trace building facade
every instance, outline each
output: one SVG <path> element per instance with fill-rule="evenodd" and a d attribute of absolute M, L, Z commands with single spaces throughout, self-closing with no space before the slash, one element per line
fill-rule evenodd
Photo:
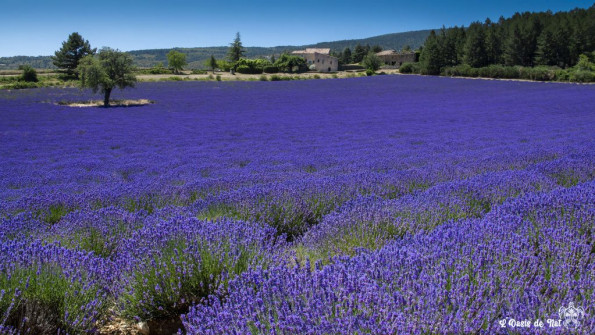
<path fill-rule="evenodd" d="M 293 51 L 292 54 L 301 56 L 305 59 L 310 70 L 315 70 L 319 72 L 334 72 L 338 71 L 339 65 L 338 58 L 330 55 L 330 48 L 308 48 L 304 50 Z"/>
<path fill-rule="evenodd" d="M 381 59 L 381 60 L 385 66 L 388 66 L 398 68 L 405 62 L 416 62 L 416 57 L 415 52 L 411 51 L 406 51 L 398 52 L 394 50 L 385 50 L 375 54 Z"/>

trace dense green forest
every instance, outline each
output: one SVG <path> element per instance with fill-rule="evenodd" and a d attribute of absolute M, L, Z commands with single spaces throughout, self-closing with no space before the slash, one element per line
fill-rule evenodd
<path fill-rule="evenodd" d="M 363 39 L 345 40 L 330 42 L 323 42 L 311 45 L 297 46 L 259 47 L 245 47 L 246 52 L 245 57 L 252 58 L 265 57 L 273 55 L 279 56 L 282 53 L 307 48 L 331 48 L 333 51 L 340 52 L 347 48 L 354 49 L 356 45 L 377 45 L 385 49 L 400 49 L 407 45 L 413 48 L 417 48 L 421 46 L 431 31 L 429 30 L 407 32 L 387 34 Z M 212 55 L 218 59 L 225 59 L 229 49 L 228 45 L 218 47 L 176 48 L 174 49 L 187 55 L 188 68 L 192 69 L 197 68 L 206 68 L 205 62 Z M 17 69 L 20 65 L 27 64 L 39 69 L 55 68 L 49 56 L 28 57 L 26 56 L 17 56 L 15 57 L 0 57 L 0 69 Z M 173 49 L 154 49 L 152 50 L 143 50 L 129 51 L 133 58 L 136 66 L 143 67 L 151 67 L 159 63 L 167 64 L 167 53 Z"/>
<path fill-rule="evenodd" d="M 443 74 L 454 71 L 465 72 L 464 68 L 484 68 L 492 65 L 532 67 L 539 66 L 557 67 L 562 69 L 576 66 L 582 53 L 591 58 L 591 54 L 595 49 L 595 5 L 587 9 L 577 9 L 567 12 L 558 12 L 518 13 L 507 19 L 501 18 L 495 23 L 488 19 L 484 22 L 474 22 L 467 28 L 462 27 L 444 28 L 437 32 L 432 31 L 426 40 L 420 57 L 419 72 L 426 74 Z"/>

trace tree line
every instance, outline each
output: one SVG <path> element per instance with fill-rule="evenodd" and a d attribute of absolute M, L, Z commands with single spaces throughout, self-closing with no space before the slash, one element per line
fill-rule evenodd
<path fill-rule="evenodd" d="M 528 12 L 514 14 L 511 18 L 505 19 L 501 16 L 497 23 L 487 19 L 483 22 L 473 22 L 468 28 L 462 27 L 442 28 L 439 32 L 431 31 L 421 51 L 420 60 L 420 72 L 426 74 L 439 74 L 446 68 L 464 64 L 476 69 L 492 65 L 533 67 L 541 65 L 565 68 L 575 66 L 579 61 L 580 55 L 592 53 L 595 49 L 595 4 L 587 9 L 577 9 L 567 12 L 552 13 L 551 11 L 534 13 Z"/>

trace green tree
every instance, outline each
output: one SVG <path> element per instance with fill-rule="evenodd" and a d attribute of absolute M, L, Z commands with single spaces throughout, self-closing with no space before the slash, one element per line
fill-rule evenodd
<path fill-rule="evenodd" d="M 179 52 L 175 50 L 171 50 L 167 55 L 168 63 L 169 67 L 173 70 L 174 73 L 178 74 L 182 70 L 185 65 L 187 65 L 186 58 L 186 54 Z"/>
<path fill-rule="evenodd" d="M 462 30 L 455 26 L 454 28 L 447 29 L 447 30 L 443 27 L 439 36 L 437 37 L 440 41 L 442 55 L 444 66 L 454 66 L 458 65 L 462 62 L 461 53 L 459 49 L 460 45 L 465 43 L 464 42 L 465 37 Z"/>
<path fill-rule="evenodd" d="M 206 62 L 207 67 L 211 68 L 212 72 L 215 73 L 215 69 L 219 68 L 218 67 L 218 63 L 214 55 L 211 55 L 209 59 Z"/>
<path fill-rule="evenodd" d="M 352 61 L 355 63 L 360 63 L 367 54 L 368 54 L 369 50 L 369 45 L 367 48 L 358 44 L 355 48 L 352 57 Z"/>
<path fill-rule="evenodd" d="M 364 58 L 362 61 L 362 65 L 368 70 L 372 71 L 373 72 L 377 71 L 380 67 L 382 63 L 381 59 L 378 57 L 374 51 L 370 51 Z"/>
<path fill-rule="evenodd" d="M 486 27 L 485 45 L 487 62 L 489 64 L 500 64 L 502 59 L 502 37 L 501 26 L 492 23 L 488 18 L 485 23 Z"/>
<path fill-rule="evenodd" d="M 238 31 L 234 40 L 230 45 L 229 51 L 228 54 L 228 60 L 233 63 L 238 62 L 244 55 L 245 51 L 242 44 L 240 37 L 240 33 Z"/>
<path fill-rule="evenodd" d="M 421 72 L 424 74 L 436 75 L 440 74 L 441 69 L 443 65 L 443 61 L 441 49 L 438 43 L 438 39 L 434 30 L 432 30 L 430 34 L 426 40 L 423 48 L 420 55 L 420 62 Z"/>
<path fill-rule="evenodd" d="M 481 23 L 475 22 L 470 25 L 467 31 L 466 38 L 464 49 L 464 62 L 472 67 L 483 67 L 487 65 L 487 58 L 485 42 L 485 35 L 483 27 Z"/>
<path fill-rule="evenodd" d="M 341 60 L 343 64 L 351 64 L 352 60 L 352 53 L 349 47 L 347 47 L 343 50 L 342 54 L 342 58 Z"/>
<path fill-rule="evenodd" d="M 593 65 L 590 61 L 589 57 L 587 55 L 583 54 L 582 53 L 579 57 L 579 59 L 576 66 L 578 70 L 585 71 L 589 71 L 593 70 Z"/>
<path fill-rule="evenodd" d="M 284 53 L 277 60 L 274 65 L 282 72 L 288 72 L 286 73 L 296 72 L 296 73 L 300 72 L 304 72 L 308 70 L 308 67 L 304 58 L 300 56 L 295 55 L 291 55 Z"/>
<path fill-rule="evenodd" d="M 81 59 L 86 56 L 95 54 L 96 50 L 91 47 L 88 41 L 83 39 L 81 35 L 76 32 L 71 33 L 68 38 L 68 39 L 62 43 L 61 49 L 56 51 L 54 56 L 52 56 L 52 62 L 62 72 L 69 76 L 78 78 L 78 74 L 76 70 Z"/>
<path fill-rule="evenodd" d="M 511 32 L 509 33 L 505 42 L 505 48 L 504 57 L 506 65 L 518 65 L 522 64 L 522 56 L 520 51 L 522 48 L 523 39 L 521 35 L 521 31 L 518 25 L 514 25 L 511 29 Z"/>
<path fill-rule="evenodd" d="M 137 78 L 133 75 L 134 68 L 131 56 L 123 52 L 109 48 L 102 48 L 96 56 L 89 55 L 81 59 L 78 69 L 80 76 L 81 86 L 92 89 L 94 93 L 101 92 L 104 96 L 104 106 L 109 108 L 109 100 L 112 90 L 116 87 L 123 89 L 127 87 L 134 87 Z"/>

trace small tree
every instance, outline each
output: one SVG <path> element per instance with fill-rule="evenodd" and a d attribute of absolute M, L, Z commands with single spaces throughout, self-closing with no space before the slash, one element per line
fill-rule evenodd
<path fill-rule="evenodd" d="M 23 71 L 23 73 L 21 77 L 22 80 L 26 82 L 38 82 L 38 79 L 36 70 L 29 65 L 23 65 L 19 66 L 19 69 Z"/>
<path fill-rule="evenodd" d="M 168 63 L 169 67 L 173 70 L 173 72 L 177 74 L 182 70 L 185 65 L 187 65 L 186 58 L 186 54 L 173 50 L 171 50 L 167 55 Z"/>
<path fill-rule="evenodd" d="M 81 86 L 91 88 L 95 94 L 99 91 L 104 94 L 104 106 L 109 108 L 109 99 L 113 88 L 117 87 L 121 89 L 128 87 L 134 87 L 136 82 L 136 78 L 132 73 L 134 69 L 132 58 L 127 54 L 123 52 L 109 48 L 102 48 L 96 57 L 89 55 L 82 59 L 78 68 L 80 74 Z"/>
<path fill-rule="evenodd" d="M 284 53 L 277 59 L 274 65 L 278 68 L 279 71 L 283 72 L 287 72 L 289 73 L 294 72 L 298 73 L 307 71 L 308 67 L 304 58 L 296 55 L 291 55 Z"/>
<path fill-rule="evenodd" d="M 218 65 L 217 61 L 213 55 L 211 55 L 209 60 L 207 62 L 208 67 L 211 68 L 212 72 L 215 73 L 215 69 L 219 66 Z"/>
<path fill-rule="evenodd" d="M 52 59 L 54 65 L 67 75 L 70 76 L 78 77 L 76 70 L 81 59 L 86 56 L 95 54 L 96 49 L 92 49 L 88 41 L 83 39 L 81 35 L 76 32 L 69 35 L 68 40 L 63 42 L 60 50 L 56 51 Z"/>
<path fill-rule="evenodd" d="M 237 32 L 233 43 L 230 44 L 230 46 L 228 54 L 228 58 L 230 62 L 234 63 L 240 60 L 244 55 L 245 51 L 242 44 L 240 37 L 240 33 L 238 32 Z"/>
<path fill-rule="evenodd" d="M 369 45 L 363 46 L 362 47 L 359 43 L 355 48 L 353 53 L 352 54 L 352 61 L 355 63 L 360 63 L 370 50 Z"/>
<path fill-rule="evenodd" d="M 590 61 L 589 57 L 585 54 L 581 54 L 580 56 L 579 54 L 579 60 L 577 63 L 576 68 L 579 70 L 585 71 L 589 71 L 592 70 L 593 66 L 593 65 Z"/>
<path fill-rule="evenodd" d="M 342 54 L 342 58 L 341 60 L 343 64 L 350 64 L 352 61 L 352 53 L 349 47 L 347 47 L 343 50 Z"/>
<path fill-rule="evenodd" d="M 379 69 L 382 63 L 381 59 L 372 51 L 370 51 L 364 58 L 362 61 L 362 64 L 365 68 L 373 73 Z"/>

